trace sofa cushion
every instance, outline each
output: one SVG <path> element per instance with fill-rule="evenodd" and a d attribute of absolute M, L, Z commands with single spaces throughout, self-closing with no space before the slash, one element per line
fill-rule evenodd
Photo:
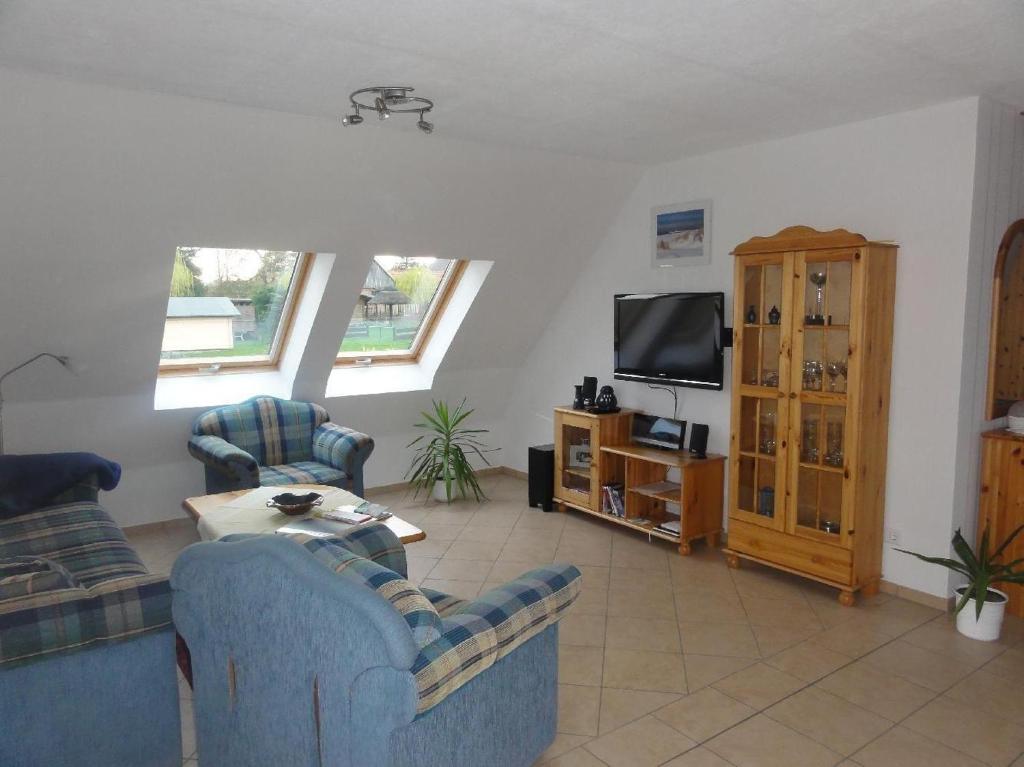
<path fill-rule="evenodd" d="M 27 662 L 46 655 L 97 643 L 119 640 L 171 625 L 171 594 L 166 575 L 150 575 L 118 526 L 101 507 L 94 503 L 82 502 L 47 507 L 0 523 L 0 559 L 47 560 L 53 576 L 44 576 L 22 595 L 0 600 L 0 664 Z M 68 584 L 59 588 L 58 574 L 65 572 Z"/>
<path fill-rule="evenodd" d="M 95 503 L 81 502 L 48 507 L 8 520 L 0 520 L 0 557 L 28 556 L 45 558 L 56 562 L 62 566 L 86 589 L 111 580 L 147 574 L 147 570 L 119 527 L 101 507 Z"/>
<path fill-rule="evenodd" d="M 329 419 L 327 412 L 318 404 L 259 396 L 237 404 L 214 409 L 200 415 L 193 424 L 193 434 L 218 436 L 250 453 L 262 467 L 309 461 L 312 456 L 312 434 L 318 426 Z"/>
<path fill-rule="evenodd" d="M 309 484 L 324 484 L 336 486 L 349 478 L 345 472 L 314 461 L 302 461 L 294 463 L 270 466 L 262 466 L 259 470 L 259 480 L 261 486 L 285 485 L 302 483 Z"/>
<path fill-rule="evenodd" d="M 17 556 L 0 559 L 0 601 L 55 590 L 79 587 L 78 582 L 59 564 L 51 560 L 39 557 Z"/>
<path fill-rule="evenodd" d="M 308 549 L 322 562 L 343 577 L 353 580 L 372 589 L 389 601 L 402 616 L 412 632 L 418 648 L 422 648 L 441 637 L 441 618 L 427 597 L 411 583 L 396 572 L 347 550 L 332 539 L 299 534 L 288 536 Z"/>
<path fill-rule="evenodd" d="M 166 575 L 140 575 L 107 580 L 89 588 L 69 588 L 52 590 L 0 601 L 0 665 L 28 662 L 53 653 L 63 652 L 89 645 L 126 639 L 149 631 L 171 627 L 171 590 Z"/>

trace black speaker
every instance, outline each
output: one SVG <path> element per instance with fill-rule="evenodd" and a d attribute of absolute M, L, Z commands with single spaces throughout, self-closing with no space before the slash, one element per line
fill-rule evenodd
<path fill-rule="evenodd" d="M 584 376 L 583 381 L 583 387 L 582 391 L 584 404 L 588 407 L 594 405 L 597 394 L 597 377 Z"/>
<path fill-rule="evenodd" d="M 706 454 L 709 431 L 709 426 L 705 424 L 695 424 L 691 426 L 691 434 L 689 448 L 690 454 L 697 458 L 706 458 Z"/>
<path fill-rule="evenodd" d="M 540 507 L 546 512 L 553 511 L 554 454 L 555 446 L 553 444 L 528 447 L 528 502 L 531 507 Z"/>

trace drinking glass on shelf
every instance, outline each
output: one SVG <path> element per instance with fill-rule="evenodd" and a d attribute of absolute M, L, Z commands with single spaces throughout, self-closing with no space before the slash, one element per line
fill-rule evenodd
<path fill-rule="evenodd" d="M 767 455 L 775 455 L 776 444 L 774 424 L 762 418 L 761 431 L 759 445 L 760 452 Z"/>
<path fill-rule="evenodd" d="M 841 376 L 846 377 L 847 365 L 845 361 L 839 360 L 835 360 L 827 363 L 826 370 L 830 380 L 830 391 L 835 392 L 840 391 L 837 386 L 836 379 Z"/>
<path fill-rule="evenodd" d="M 763 372 L 762 385 L 766 387 L 776 388 L 779 384 L 779 376 L 778 371 L 767 370 Z"/>
<path fill-rule="evenodd" d="M 817 463 L 819 454 L 818 439 L 818 423 L 817 419 L 810 418 L 803 421 L 802 430 L 801 453 L 801 461 L 805 463 Z"/>
<path fill-rule="evenodd" d="M 803 363 L 803 390 L 820 391 L 822 387 L 823 369 L 822 363 L 817 360 L 808 360 Z"/>
<path fill-rule="evenodd" d="M 843 423 L 840 421 L 829 421 L 827 425 L 825 464 L 835 467 L 841 467 L 843 463 Z"/>

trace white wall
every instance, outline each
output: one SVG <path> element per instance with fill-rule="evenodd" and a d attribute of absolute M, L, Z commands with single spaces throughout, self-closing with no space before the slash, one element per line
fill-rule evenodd
<path fill-rule="evenodd" d="M 319 303 L 308 346 L 296 354 L 294 396 L 321 401 L 339 422 L 368 431 L 378 442 L 365 476 L 369 485 L 400 481 L 408 464 L 411 426 L 433 397 L 468 400 L 478 408 L 479 424 L 493 429 L 492 444 L 503 445 L 505 401 L 512 377 L 558 301 L 641 173 L 631 166 L 445 139 L 443 119 L 432 137 L 373 124 L 346 130 L 337 122 L 0 71 L 0 371 L 44 350 L 69 354 L 89 368 L 78 378 L 41 362 L 5 383 L 6 448 L 11 452 L 93 450 L 124 464 L 124 483 L 104 499 L 119 523 L 136 524 L 178 516 L 181 499 L 202 489 L 202 467 L 184 451 L 191 419 L 202 409 L 154 412 L 153 399 L 174 250 L 181 243 L 221 247 L 288 249 L 335 254 L 329 285 L 351 285 Z M 403 253 L 494 261 L 493 267 L 436 376 L 432 392 L 324 399 L 327 376 L 373 253 Z"/>
<path fill-rule="evenodd" d="M 516 383 L 509 411 L 508 462 L 523 469 L 529 444 L 551 441 L 551 406 L 571 401 L 572 385 L 588 373 L 614 385 L 621 404 L 663 414 L 671 413 L 671 397 L 634 383 L 612 381 L 612 295 L 618 291 L 725 290 L 730 314 L 733 265 L 730 250 L 753 235 L 770 235 L 787 225 L 803 224 L 824 230 L 842 227 L 874 239 L 892 239 L 899 245 L 887 495 L 886 524 L 900 530 L 902 546 L 933 553 L 947 552 L 952 521 L 960 376 L 978 101 L 971 99 L 674 162 L 650 169 L 629 198 L 533 350 Z M 653 271 L 648 264 L 650 207 L 705 198 L 713 199 L 711 265 Z M 682 419 L 711 424 L 711 450 L 727 452 L 730 393 L 680 389 Z M 886 549 L 884 578 L 931 594 L 945 594 L 946 572 Z"/>
<path fill-rule="evenodd" d="M 974 542 L 978 510 L 981 432 L 1005 424 L 1005 419 L 988 422 L 985 410 L 993 282 L 997 250 L 1008 225 L 1024 216 L 1024 118 L 1020 110 L 989 98 L 982 98 L 979 105 L 975 175 L 965 312 L 957 442 L 957 472 L 954 505 L 954 528 L 960 527 L 969 541 Z"/>

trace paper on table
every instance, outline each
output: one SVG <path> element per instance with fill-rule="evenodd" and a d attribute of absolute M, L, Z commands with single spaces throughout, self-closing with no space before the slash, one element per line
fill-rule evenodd
<path fill-rule="evenodd" d="M 326 494 L 320 508 L 327 510 L 334 509 L 342 505 L 351 505 L 358 506 L 364 502 L 363 499 L 343 489 L 337 489 L 334 491 Z"/>
<path fill-rule="evenodd" d="M 276 495 L 286 492 L 294 492 L 294 489 L 278 486 L 264 486 L 252 490 L 222 505 L 218 508 L 253 509 L 261 509 L 266 508 L 266 502 Z"/>

